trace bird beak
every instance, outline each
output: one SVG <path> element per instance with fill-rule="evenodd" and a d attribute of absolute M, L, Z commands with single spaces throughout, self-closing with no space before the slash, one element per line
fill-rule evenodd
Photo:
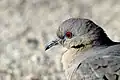
<path fill-rule="evenodd" d="M 57 40 L 54 40 L 49 43 L 45 46 L 45 51 L 51 48 L 52 47 L 57 45 L 60 44 L 61 40 L 59 39 L 55 39 Z"/>

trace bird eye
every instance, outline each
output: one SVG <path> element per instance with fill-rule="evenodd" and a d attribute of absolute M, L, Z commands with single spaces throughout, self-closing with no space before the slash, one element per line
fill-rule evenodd
<path fill-rule="evenodd" d="M 66 34 L 65 34 L 67 38 L 72 38 L 72 33 L 70 32 L 66 32 Z"/>

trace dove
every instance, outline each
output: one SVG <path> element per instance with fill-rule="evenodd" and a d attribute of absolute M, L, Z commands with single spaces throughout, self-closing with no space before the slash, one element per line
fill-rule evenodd
<path fill-rule="evenodd" d="M 110 39 L 102 28 L 91 20 L 90 19 L 78 18 L 71 18 L 69 19 L 64 21 L 59 27 L 56 33 L 57 34 L 57 38 L 47 45 L 46 46 L 45 50 L 47 50 L 54 46 L 59 45 L 63 46 L 64 47 L 68 49 L 63 53 L 63 54 L 61 58 L 61 62 L 63 65 L 63 69 L 64 69 L 67 80 L 120 80 L 120 42 L 115 42 Z"/>

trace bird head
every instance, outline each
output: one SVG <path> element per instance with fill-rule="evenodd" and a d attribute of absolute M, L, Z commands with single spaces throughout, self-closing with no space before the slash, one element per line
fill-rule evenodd
<path fill-rule="evenodd" d="M 76 48 L 74 49 L 81 48 L 85 48 L 89 46 L 89 47 L 101 45 L 106 44 L 112 41 L 107 37 L 107 36 L 102 28 L 97 25 L 92 21 L 88 19 L 75 18 L 71 18 L 67 20 L 62 23 L 59 27 L 56 34 L 57 34 L 57 39 L 53 41 L 49 44 L 46 46 L 45 50 L 46 50 L 52 47 L 53 46 L 60 44 L 69 49 L 70 48 Z"/>

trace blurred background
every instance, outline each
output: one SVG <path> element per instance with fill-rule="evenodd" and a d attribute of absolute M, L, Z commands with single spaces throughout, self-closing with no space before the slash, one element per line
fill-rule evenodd
<path fill-rule="evenodd" d="M 61 46 L 56 46 L 45 52 L 44 49 L 45 44 L 46 44 L 52 40 L 56 37 L 56 31 L 59 25 L 65 20 L 69 18 L 74 17 L 87 18 L 92 20 L 103 28 L 110 38 L 115 41 L 120 41 L 120 0 L 0 0 L 0 80 L 66 80 L 64 75 L 64 71 L 62 69 L 62 65 L 60 61 L 62 51 L 64 51 Z"/>

